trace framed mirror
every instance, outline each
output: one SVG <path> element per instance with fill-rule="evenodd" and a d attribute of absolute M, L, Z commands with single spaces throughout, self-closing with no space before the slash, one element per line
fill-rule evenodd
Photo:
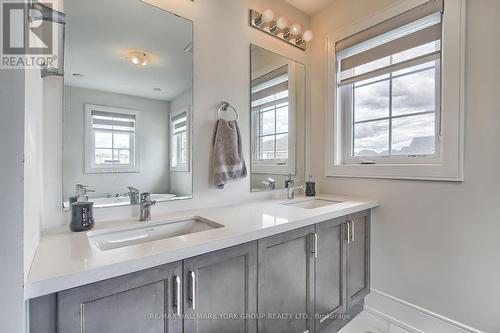
<path fill-rule="evenodd" d="M 94 207 L 104 207 L 133 204 L 137 203 L 138 193 L 150 192 L 153 200 L 162 201 L 192 198 L 192 181 L 191 126 L 193 113 L 192 96 L 193 79 L 192 22 L 188 20 L 137 0 L 64 0 L 67 17 L 65 44 L 63 146 L 63 203 L 66 208 L 70 199 L 79 191 L 86 191 L 90 201 L 94 201 Z"/>
<path fill-rule="evenodd" d="M 305 86 L 306 82 L 305 65 L 255 45 L 250 45 L 251 59 L 251 89 L 250 93 L 251 109 L 251 181 L 252 191 L 259 191 L 285 188 L 286 179 L 293 178 L 297 185 L 303 184 L 305 180 Z"/>

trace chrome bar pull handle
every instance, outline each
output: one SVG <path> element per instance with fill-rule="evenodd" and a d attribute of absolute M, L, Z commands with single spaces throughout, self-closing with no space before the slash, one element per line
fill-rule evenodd
<path fill-rule="evenodd" d="M 175 304 L 174 305 L 176 309 L 176 315 L 180 317 L 181 315 L 181 280 L 179 276 L 175 276 L 174 278 L 175 286 L 175 301 L 174 299 Z"/>
<path fill-rule="evenodd" d="M 196 276 L 194 272 L 192 270 L 190 273 L 190 284 L 191 282 L 190 291 L 191 293 L 190 298 L 192 309 L 195 310 L 196 308 Z"/>
<path fill-rule="evenodd" d="M 314 243 L 314 247 L 313 252 L 314 250 L 314 258 L 317 258 L 318 256 L 318 238 L 317 233 L 313 233 Z"/>
<path fill-rule="evenodd" d="M 346 228 L 347 228 L 346 233 L 346 237 L 345 237 L 348 245 L 350 243 L 351 235 L 350 237 L 351 231 L 350 221 L 347 221 L 346 224 Z"/>

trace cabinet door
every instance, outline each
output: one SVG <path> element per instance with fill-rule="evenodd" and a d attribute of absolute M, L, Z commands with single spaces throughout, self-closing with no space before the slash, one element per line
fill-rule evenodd
<path fill-rule="evenodd" d="M 316 225 L 316 231 L 318 239 L 318 250 L 316 264 L 316 312 L 319 316 L 317 326 L 326 323 L 322 326 L 329 324 L 334 319 L 334 315 L 342 312 L 346 310 L 345 283 L 345 257 L 346 253 L 345 230 L 346 217 L 342 217 L 333 220 L 321 223 Z"/>
<path fill-rule="evenodd" d="M 184 272 L 185 286 L 184 290 L 185 308 L 184 333 L 210 333 L 214 332 L 221 333 L 256 333 L 256 318 L 245 318 L 245 314 L 256 314 L 257 286 L 257 242 L 250 243 L 192 258 L 184 261 Z"/>
<path fill-rule="evenodd" d="M 182 333 L 182 320 L 174 317 L 178 305 L 182 310 L 182 304 L 175 304 L 183 300 L 176 297 L 179 279 L 182 275 L 182 263 L 178 262 L 87 285 L 58 293 L 58 331 L 62 333 L 95 333 L 99 332 L 114 333 Z"/>
<path fill-rule="evenodd" d="M 315 227 L 311 226 L 259 240 L 258 263 L 258 311 L 265 316 L 259 320 L 259 332 L 264 333 L 313 332 L 314 322 L 312 318 L 314 301 L 314 237 Z"/>
<path fill-rule="evenodd" d="M 363 300 L 370 290 L 370 210 L 348 216 L 348 225 L 350 222 L 350 238 L 347 245 L 347 295 L 348 307 L 350 307 L 355 303 Z"/>

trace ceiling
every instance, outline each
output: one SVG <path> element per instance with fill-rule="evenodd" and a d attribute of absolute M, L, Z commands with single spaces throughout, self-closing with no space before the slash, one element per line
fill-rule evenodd
<path fill-rule="evenodd" d="M 284 0 L 300 10 L 310 15 L 316 14 L 318 12 L 324 9 L 334 2 L 336 0 Z"/>
<path fill-rule="evenodd" d="M 65 0 L 65 10 L 67 15 L 65 63 L 65 85 L 169 101 L 192 87 L 192 54 L 184 50 L 192 41 L 192 22 L 137 0 Z M 152 54 L 153 60 L 151 64 L 143 67 L 132 64 L 124 59 L 123 53 L 127 49 L 136 49 Z M 80 73 L 85 75 L 79 78 L 74 77 L 72 73 Z M 154 91 L 153 88 L 161 88 L 161 91 Z"/>

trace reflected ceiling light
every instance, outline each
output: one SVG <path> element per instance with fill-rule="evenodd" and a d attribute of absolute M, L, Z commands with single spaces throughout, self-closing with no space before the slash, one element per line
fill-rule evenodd
<path fill-rule="evenodd" d="M 145 66 L 149 65 L 152 61 L 152 56 L 149 54 L 143 51 L 133 50 L 128 50 L 124 52 L 125 59 L 126 59 L 131 63 L 138 66 Z"/>
<path fill-rule="evenodd" d="M 302 30 L 302 26 L 296 23 L 288 27 L 289 23 L 287 18 L 284 16 L 279 16 L 274 22 L 273 20 L 275 15 L 273 11 L 269 9 L 264 10 L 262 14 L 254 10 L 250 9 L 249 12 L 249 22 L 252 27 L 269 34 L 286 42 L 303 50 L 307 49 L 305 44 L 313 39 L 313 32 L 307 29 L 302 36 L 301 34 Z"/>

